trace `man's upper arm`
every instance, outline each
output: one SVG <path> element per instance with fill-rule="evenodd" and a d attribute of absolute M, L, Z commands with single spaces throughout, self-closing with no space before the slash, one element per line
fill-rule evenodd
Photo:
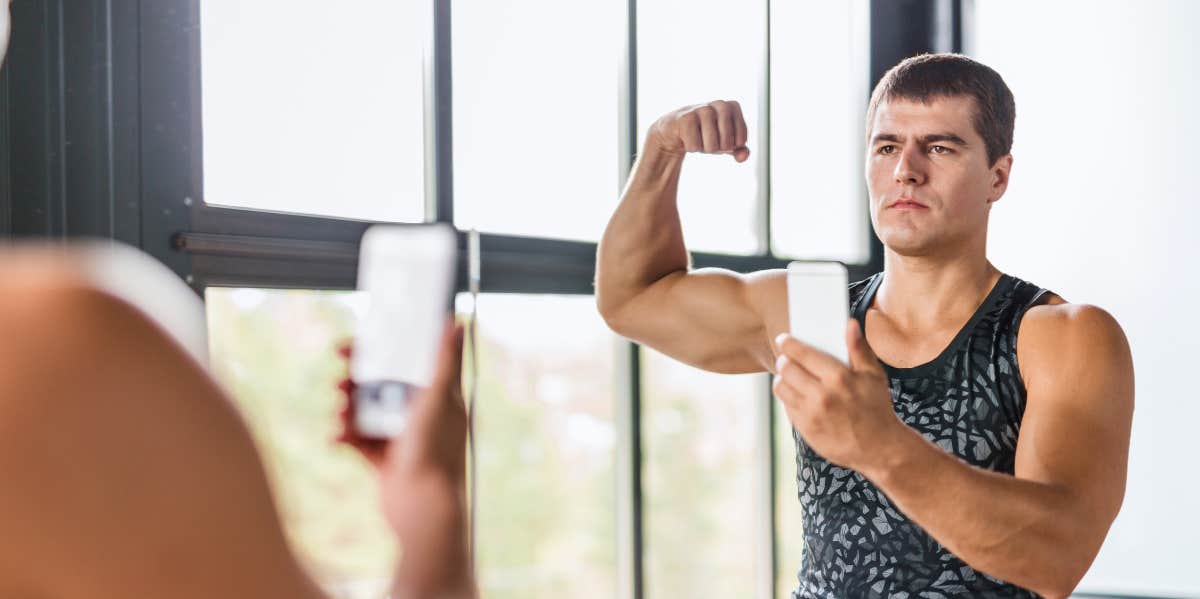
<path fill-rule="evenodd" d="M 726 373 L 760 372 L 767 370 L 773 359 L 767 328 L 767 314 L 775 310 L 772 301 L 785 302 L 785 270 L 768 270 L 745 275 L 724 269 L 706 268 L 687 272 L 674 273 L 654 283 L 623 307 L 618 315 L 608 319 L 609 325 L 618 333 L 683 362 L 710 371 Z"/>
<path fill-rule="evenodd" d="M 1061 304 L 1036 307 L 1028 311 L 1020 330 L 1018 355 L 1028 397 L 1019 435 L 1015 467 L 1015 476 L 1057 487 L 1070 499 L 1081 539 L 1090 550 L 1091 563 L 1123 501 L 1134 398 L 1133 366 L 1128 344 L 1122 329 L 1109 313 L 1093 306 Z"/>

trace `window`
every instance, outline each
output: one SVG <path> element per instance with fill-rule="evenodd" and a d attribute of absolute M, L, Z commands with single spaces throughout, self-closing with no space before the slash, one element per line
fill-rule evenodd
<path fill-rule="evenodd" d="M 728 3 L 715 0 L 642 0 L 637 3 L 638 33 L 638 100 L 637 121 L 642 143 L 647 129 L 663 114 L 681 107 L 718 100 L 735 100 L 740 103 L 747 123 L 751 158 L 738 165 L 731 156 L 692 154 L 687 157 L 679 187 L 679 212 L 689 250 L 748 254 L 760 251 L 757 220 L 758 162 L 764 158 L 759 150 L 761 85 L 765 39 L 765 2 L 739 3 L 734 11 Z"/>
<path fill-rule="evenodd" d="M 869 258 L 867 197 L 864 180 L 864 122 L 869 90 L 866 2 L 859 0 L 848 2 L 810 2 L 776 1 L 771 2 L 771 226 L 773 251 L 780 255 L 809 259 L 831 259 L 851 263 L 865 263 Z"/>
<path fill-rule="evenodd" d="M 617 3 L 546 0 L 464 0 L 453 3 L 455 223 L 460 227 L 496 233 L 597 241 L 618 201 L 617 77 L 619 32 Z"/>
<path fill-rule="evenodd" d="M 201 17 L 202 109 L 204 148 L 204 201 L 213 205 L 383 221 L 416 222 L 424 221 L 422 72 L 420 61 L 423 32 L 414 2 L 367 0 L 333 3 L 310 0 L 206 0 L 199 3 Z"/>
<path fill-rule="evenodd" d="M 287 536 L 311 574 L 328 591 L 344 599 L 374 599 L 384 593 L 394 571 L 396 551 L 394 539 L 382 515 L 374 475 L 354 450 L 332 444 L 338 425 L 336 414 L 343 396 L 334 387 L 345 374 L 345 363 L 335 353 L 337 345 L 351 336 L 358 297 L 353 293 L 211 288 L 206 293 L 212 368 L 243 414 L 263 458 Z"/>
<path fill-rule="evenodd" d="M 481 594 L 490 598 L 525 599 L 575 597 L 611 597 L 616 594 L 615 451 L 613 364 L 617 340 L 605 327 L 589 297 L 486 295 L 479 299 L 479 389 L 476 414 L 477 458 L 479 462 L 477 556 Z M 462 298 L 459 312 L 465 311 L 469 300 Z"/>
<path fill-rule="evenodd" d="M 648 349 L 642 349 L 643 403 L 642 439 L 644 491 L 646 596 L 650 598 L 699 597 L 748 597 L 756 595 L 756 570 L 769 566 L 769 556 L 760 550 L 755 532 L 766 515 L 756 491 L 756 468 L 761 463 L 756 434 L 756 410 L 763 410 L 765 375 L 718 375 L 695 369 Z"/>
<path fill-rule="evenodd" d="M 633 16 L 624 3 L 518 0 L 398 3 L 385 0 L 354 0 L 334 7 L 312 1 L 162 0 L 132 16 L 150 33 L 148 49 L 121 64 L 136 65 L 150 107 L 195 106 L 167 128 L 139 121 L 146 148 L 171 148 L 202 119 L 203 146 L 191 137 L 159 167 L 141 173 L 141 190 L 167 189 L 172 202 L 198 194 L 188 166 L 203 163 L 204 203 L 247 210 L 151 211 L 146 246 L 192 282 L 312 287 L 351 284 L 353 265 L 347 257 L 362 223 L 277 217 L 267 211 L 403 223 L 426 219 L 425 159 L 441 155 L 428 102 L 451 108 L 453 190 L 435 213 L 484 232 L 484 289 L 498 291 L 480 297 L 478 439 L 478 574 L 486 597 L 627 596 L 763 596 L 774 557 L 778 596 L 793 588 L 801 543 L 792 442 L 780 412 L 776 431 L 767 434 L 766 375 L 725 376 L 700 372 L 649 350 L 639 350 L 640 367 L 625 381 L 629 345 L 607 331 L 590 297 L 528 294 L 589 291 L 590 242 L 598 240 L 618 201 L 629 117 L 641 136 L 660 115 L 682 106 L 720 99 L 740 101 L 750 131 L 751 160 L 740 165 L 727 156 L 689 156 L 678 200 L 685 237 L 692 251 L 754 256 L 706 260 L 740 269 L 783 265 L 774 255 L 865 262 L 868 255 L 860 137 L 867 90 L 865 0 L 851 4 L 754 2 L 733 8 L 713 0 L 638 0 Z M 318 580 L 339 597 L 376 596 L 391 573 L 395 549 L 377 513 L 374 483 L 352 452 L 326 444 L 339 398 L 332 386 L 343 370 L 331 347 L 352 332 L 358 296 L 352 292 L 209 289 L 214 366 L 246 412 L 280 498 L 289 536 Z M 642 497 L 632 498 L 632 462 L 616 461 L 632 440 L 628 423 L 640 421 Z M 160 59 L 181 32 L 199 25 L 200 54 Z M 642 390 L 637 418 L 614 417 L 617 398 Z M 452 97 L 426 97 L 426 75 L 451 78 Z M 183 254 L 166 248 L 157 232 L 194 234 Z M 424 73 L 421 54 L 431 33 L 440 41 L 428 63 L 451 68 Z M 628 25 L 637 36 L 633 64 L 621 65 Z M 774 442 L 777 485 L 768 492 L 766 450 Z M 641 530 L 643 555 L 622 555 L 636 530 Z M 182 85 L 157 85 L 180 72 L 199 73 Z M 637 76 L 628 96 L 619 78 L 627 67 Z M 635 589 L 629 565 L 642 566 L 644 589 Z M 776 530 L 768 526 L 768 501 L 776 502 Z M 200 61 L 198 69 L 175 69 L 183 58 Z"/>
<path fill-rule="evenodd" d="M 483 295 L 479 304 L 479 371 L 476 422 L 478 461 L 478 560 L 481 588 L 487 597 L 538 598 L 615 595 L 615 550 L 613 358 L 617 341 L 603 325 L 589 297 Z M 393 574 L 396 555 L 394 539 L 380 514 L 377 486 L 370 472 L 352 450 L 331 444 L 342 399 L 334 387 L 346 371 L 334 348 L 352 335 L 363 297 L 356 293 L 211 288 L 207 294 L 212 366 L 246 417 L 264 460 L 280 507 L 286 532 L 309 570 L 325 588 L 343 598 L 379 597 Z M 459 312 L 469 309 L 469 299 L 462 297 Z"/>

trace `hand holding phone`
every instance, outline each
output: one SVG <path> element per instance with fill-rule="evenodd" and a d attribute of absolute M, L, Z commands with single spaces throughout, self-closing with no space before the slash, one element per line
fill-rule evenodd
<path fill-rule="evenodd" d="M 354 404 L 354 424 L 358 434 L 368 438 L 389 439 L 403 431 L 408 417 L 408 405 L 414 393 L 429 386 L 436 368 L 439 339 L 450 316 L 457 252 L 455 231 L 448 224 L 429 225 L 376 225 L 367 230 L 361 243 L 358 288 L 367 294 L 368 309 L 358 325 L 351 362 L 351 377 L 355 383 Z"/>

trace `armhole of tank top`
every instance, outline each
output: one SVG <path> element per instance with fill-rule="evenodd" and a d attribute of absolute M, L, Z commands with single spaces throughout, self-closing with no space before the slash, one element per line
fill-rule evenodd
<path fill-rule="evenodd" d="M 1018 352 L 1018 347 L 1020 328 L 1028 311 L 1033 308 L 1045 304 L 1054 294 L 1047 289 L 1039 288 L 1032 298 L 1023 305 L 1015 320 L 1012 330 L 1013 373 L 1020 386 L 1023 397 L 1021 408 L 1021 414 L 1023 419 L 1024 410 L 1028 400 L 1028 389 L 1020 367 L 1020 360 Z M 1021 423 L 1017 422 L 1018 428 Z"/>
<path fill-rule="evenodd" d="M 866 312 L 881 282 L 883 277 L 882 273 L 877 273 L 862 283 L 862 291 L 857 299 L 851 302 L 851 317 L 857 320 L 862 330 L 865 331 L 866 327 L 865 318 Z"/>

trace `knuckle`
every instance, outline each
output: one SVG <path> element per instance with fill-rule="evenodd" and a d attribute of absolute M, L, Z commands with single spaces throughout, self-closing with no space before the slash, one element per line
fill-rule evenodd
<path fill-rule="evenodd" d="M 679 116 L 676 120 L 676 130 L 686 132 L 698 126 L 700 122 L 699 117 L 693 112 L 689 112 Z"/>
<path fill-rule="evenodd" d="M 834 401 L 834 395 L 829 391 L 824 389 L 814 395 L 814 400 L 819 412 L 827 412 L 831 407 Z"/>

